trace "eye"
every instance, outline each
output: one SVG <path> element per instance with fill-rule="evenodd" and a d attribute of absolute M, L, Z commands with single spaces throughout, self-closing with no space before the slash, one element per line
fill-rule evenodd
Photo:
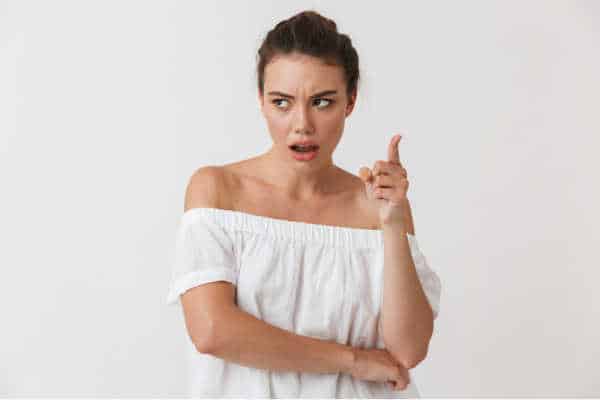
<path fill-rule="evenodd" d="M 281 99 L 275 99 L 271 102 L 276 105 L 277 108 L 282 108 L 284 107 L 280 107 L 278 103 L 279 102 L 283 101 L 287 102 L 289 100 L 285 99 L 279 98 Z"/>
<path fill-rule="evenodd" d="M 288 107 L 282 107 L 279 102 L 290 102 L 286 99 L 281 98 L 272 100 L 272 103 L 278 108 L 282 109 Z M 334 103 L 334 100 L 330 99 L 322 98 L 318 98 L 314 101 L 317 102 L 324 101 L 328 103 L 324 106 L 320 107 L 317 108 L 325 108 Z"/>
<path fill-rule="evenodd" d="M 319 99 L 315 99 L 315 101 L 325 101 L 329 103 L 326 106 L 322 107 L 317 107 L 320 108 L 326 108 L 329 104 L 333 104 L 334 101 L 331 99 L 321 98 L 317 98 Z"/>

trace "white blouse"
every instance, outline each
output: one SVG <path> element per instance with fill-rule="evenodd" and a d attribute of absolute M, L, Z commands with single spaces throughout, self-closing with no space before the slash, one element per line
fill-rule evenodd
<path fill-rule="evenodd" d="M 298 334 L 363 348 L 385 348 L 382 338 L 380 313 L 383 293 L 383 231 L 299 222 L 216 208 L 191 208 L 182 214 L 178 227 L 171 281 L 167 298 L 167 304 L 181 304 L 179 296 L 189 289 L 210 282 L 223 280 L 235 285 L 237 307 L 272 325 Z M 189 378 L 189 395 L 196 397 L 259 397 L 263 398 L 286 397 L 328 397 L 407 398 L 420 396 L 413 381 L 402 391 L 394 391 L 386 383 L 354 379 L 351 375 L 342 373 L 279 372 L 243 366 L 198 351 L 188 339 Z M 441 290 L 441 281 L 419 249 L 415 235 L 407 234 L 411 253 L 422 286 L 437 319 Z"/>

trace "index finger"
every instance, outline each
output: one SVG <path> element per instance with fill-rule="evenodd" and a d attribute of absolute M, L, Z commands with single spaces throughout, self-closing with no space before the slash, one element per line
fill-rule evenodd
<path fill-rule="evenodd" d="M 400 159 L 398 146 L 402 136 L 400 134 L 396 134 L 391 140 L 388 147 L 388 161 L 393 163 L 400 164 Z"/>

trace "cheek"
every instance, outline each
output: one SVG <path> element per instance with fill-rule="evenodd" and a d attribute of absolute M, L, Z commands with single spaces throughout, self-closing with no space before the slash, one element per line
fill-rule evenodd
<path fill-rule="evenodd" d="M 323 132 L 328 132 L 328 135 L 332 136 L 337 137 L 341 135 L 344 128 L 344 118 L 337 115 L 332 114 L 322 119 L 320 122 L 319 130 Z"/>
<path fill-rule="evenodd" d="M 332 127 L 337 126 L 343 125 L 345 120 L 345 117 L 344 110 L 340 108 L 332 112 L 324 114 L 324 115 L 321 119 L 322 124 Z"/>
<path fill-rule="evenodd" d="M 274 143 L 284 144 L 287 145 L 288 138 L 289 134 L 289 126 L 285 119 L 281 116 L 267 116 L 266 121 L 268 128 L 269 133 Z"/>
<path fill-rule="evenodd" d="M 273 135 L 276 137 L 278 141 L 287 141 L 287 137 L 289 132 L 289 127 L 287 123 L 280 118 L 281 119 L 272 120 L 270 123 L 270 129 Z"/>
<path fill-rule="evenodd" d="M 265 113 L 265 118 L 268 126 L 272 131 L 277 132 L 283 130 L 285 130 L 288 124 L 287 118 L 283 115 L 279 113 L 273 111 Z"/>

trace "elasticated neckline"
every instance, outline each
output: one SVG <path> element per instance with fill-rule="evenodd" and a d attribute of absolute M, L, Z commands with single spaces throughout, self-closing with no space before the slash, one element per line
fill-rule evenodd
<path fill-rule="evenodd" d="M 318 224 L 281 219 L 232 210 L 203 207 L 189 209 L 182 214 L 183 219 L 199 214 L 208 218 L 225 228 L 290 239 L 296 241 L 324 243 L 336 246 L 355 248 L 371 248 L 375 249 L 383 247 L 383 230 L 366 229 Z"/>

